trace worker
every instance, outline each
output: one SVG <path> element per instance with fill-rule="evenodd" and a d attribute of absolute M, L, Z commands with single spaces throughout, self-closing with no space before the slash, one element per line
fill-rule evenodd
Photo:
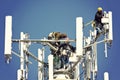
<path fill-rule="evenodd" d="M 101 21 L 102 17 L 104 16 L 102 7 L 98 7 L 97 12 L 96 12 L 94 20 L 92 24 L 93 24 L 93 27 L 95 27 L 97 32 L 96 35 L 97 36 L 95 40 L 96 42 L 97 38 L 103 30 L 103 23 Z"/>
<path fill-rule="evenodd" d="M 102 24 L 101 20 L 104 15 L 103 13 L 103 9 L 100 7 L 98 7 L 98 9 L 95 15 L 95 20 L 94 18 L 95 26 L 100 28 L 101 30 L 103 28 L 103 24 Z"/>
<path fill-rule="evenodd" d="M 61 68 L 65 68 L 66 69 L 69 65 L 69 58 L 71 54 L 71 53 L 75 53 L 76 48 L 69 44 L 71 43 L 67 42 L 64 42 L 66 43 L 62 43 L 59 48 L 58 51 L 58 52 L 60 56 L 61 64 Z"/>
<path fill-rule="evenodd" d="M 52 32 L 48 35 L 48 39 L 51 40 L 61 40 L 59 39 L 67 38 L 67 35 L 64 33 L 56 32 Z M 60 46 L 60 42 L 50 42 L 50 44 L 57 48 Z M 52 54 L 56 53 L 54 51 L 54 50 L 51 49 Z"/>
<path fill-rule="evenodd" d="M 50 49 L 51 53 L 52 54 L 54 58 L 53 61 L 54 67 L 55 69 L 59 69 L 61 65 L 61 62 L 60 57 L 61 57 L 58 52 L 59 51 L 55 51 L 52 49 Z M 67 35 L 64 33 L 56 32 L 52 32 L 48 35 L 48 39 L 51 40 L 58 40 L 62 39 L 67 38 Z M 51 45 L 58 49 L 60 45 L 60 42 L 50 42 Z M 60 66 L 59 67 L 59 65 L 60 65 Z"/>

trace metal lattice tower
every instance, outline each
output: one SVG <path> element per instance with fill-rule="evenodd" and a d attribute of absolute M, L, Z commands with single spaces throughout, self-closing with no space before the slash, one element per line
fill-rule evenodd
<path fill-rule="evenodd" d="M 49 40 L 45 38 L 41 39 L 30 39 L 28 33 L 25 33 L 21 32 L 20 37 L 20 39 L 12 39 L 12 16 L 6 16 L 5 20 L 5 46 L 4 53 L 7 64 L 8 63 L 10 62 L 12 55 L 13 54 L 14 54 L 20 58 L 20 69 L 18 69 L 17 74 L 17 80 L 28 80 L 28 76 L 29 74 L 28 69 L 28 65 L 32 63 L 33 62 L 29 61 L 29 57 L 33 58 L 34 60 L 38 62 L 38 80 L 78 80 L 96 80 L 97 72 L 98 72 L 97 53 L 97 45 L 101 43 L 104 43 L 105 45 L 105 57 L 108 57 L 107 52 L 107 46 L 112 44 L 113 39 L 112 20 L 112 13 L 110 10 L 107 14 L 107 12 L 104 12 L 104 15 L 102 19 L 102 23 L 104 24 L 104 30 L 100 35 L 104 34 L 104 39 L 100 41 L 95 41 L 93 40 L 97 37 L 98 38 L 101 36 L 97 36 L 96 33 L 97 32 L 95 28 L 94 28 L 93 32 L 91 29 L 90 32 L 90 36 L 87 37 L 85 36 L 84 35 L 83 29 L 85 29 L 85 25 L 83 25 L 83 18 L 81 17 L 77 17 L 76 20 L 76 39 L 70 40 Z M 65 68 L 59 69 L 55 69 L 53 63 L 54 65 L 54 56 L 50 54 L 49 56 L 48 54 L 48 63 L 44 62 L 45 47 L 44 46 L 46 45 L 53 49 L 55 51 L 59 50 L 52 45 L 48 42 L 75 42 L 76 44 L 76 50 L 74 54 L 72 51 L 69 57 L 69 66 L 66 70 Z M 30 52 L 29 49 L 29 45 L 30 47 L 32 43 L 37 43 L 43 45 L 43 47 L 42 49 L 38 49 L 38 57 L 37 57 Z M 15 42 L 19 42 L 20 44 L 20 55 L 16 53 L 16 52 L 12 50 L 12 43 L 14 43 Z M 109 80 L 109 74 L 110 73 L 106 72 L 104 74 L 104 80 Z"/>

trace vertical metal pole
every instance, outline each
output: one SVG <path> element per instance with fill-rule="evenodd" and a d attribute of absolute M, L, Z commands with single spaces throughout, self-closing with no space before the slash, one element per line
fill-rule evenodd
<path fill-rule="evenodd" d="M 44 66 L 45 65 L 39 62 L 38 63 L 38 80 L 43 80 L 44 79 L 43 75 L 44 77 L 44 70 L 43 72 Z M 43 57 L 44 51 L 40 49 L 38 49 L 38 58 L 41 62 L 42 61 L 45 59 Z"/>
<path fill-rule="evenodd" d="M 21 42 L 21 47 L 20 54 L 22 58 L 20 58 L 20 69 L 23 70 L 24 68 L 24 58 L 23 60 L 24 56 L 24 51 L 23 53 L 24 44 L 25 43 Z M 24 34 L 25 33 L 21 32 L 21 40 L 24 40 Z"/>
<path fill-rule="evenodd" d="M 77 80 L 81 80 L 80 79 L 78 76 L 80 75 L 80 64 L 78 63 L 76 67 L 76 76 Z"/>
<path fill-rule="evenodd" d="M 25 80 L 25 75 L 24 62 L 24 57 L 25 59 L 24 54 L 24 42 L 20 42 L 20 56 L 23 58 L 20 58 L 20 69 L 18 69 L 17 74 L 17 80 Z M 25 36 L 23 32 L 21 32 L 20 37 L 21 40 L 24 40 Z"/>
<path fill-rule="evenodd" d="M 85 68 L 86 66 L 85 75 L 85 80 L 89 80 L 91 77 L 91 46 L 85 49 L 86 50 L 85 53 L 86 51 L 85 56 Z M 91 34 L 90 37 L 89 36 L 86 40 L 86 45 L 90 45 L 91 39 Z"/>
<path fill-rule="evenodd" d="M 25 75 L 24 64 L 24 58 L 23 60 L 24 56 L 24 50 L 23 52 L 24 46 L 24 42 L 21 42 L 20 45 L 21 45 L 20 48 L 21 46 L 20 50 L 20 54 L 22 58 L 20 58 L 20 67 L 22 78 L 25 79 Z M 20 37 L 21 35 L 21 40 L 24 40 L 24 36 L 25 37 L 23 32 L 22 31 Z"/>
<path fill-rule="evenodd" d="M 97 61 L 97 45 L 98 44 L 94 43 L 94 50 L 95 62 L 95 72 L 96 74 L 98 70 Z"/>
<path fill-rule="evenodd" d="M 92 77 L 93 79 L 91 80 L 95 80 L 95 78 L 97 74 L 98 67 L 97 66 L 97 45 L 95 41 L 94 44 L 92 47 L 92 74 L 93 72 Z M 94 32 L 96 32 L 96 28 L 94 26 Z M 97 36 L 94 37 L 97 38 Z M 96 34 L 95 33 L 95 35 L 96 35 Z"/>
<path fill-rule="evenodd" d="M 49 80 L 53 80 L 53 55 L 50 54 L 48 57 L 49 67 Z"/>
<path fill-rule="evenodd" d="M 28 80 L 28 63 L 29 65 L 28 61 L 28 57 L 30 57 L 26 54 L 25 58 L 26 56 L 26 80 Z"/>
<path fill-rule="evenodd" d="M 104 53 L 105 51 L 105 56 L 107 59 L 107 42 L 105 41 L 105 48 Z M 105 29 L 105 40 L 107 39 L 107 34 Z"/>
<path fill-rule="evenodd" d="M 90 60 L 91 58 L 90 57 L 91 51 L 87 51 L 86 56 L 86 78 L 89 79 L 91 78 L 91 71 Z"/>
<path fill-rule="evenodd" d="M 22 76 L 21 70 L 19 70 L 21 69 L 17 70 L 17 80 L 20 80 Z"/>
<path fill-rule="evenodd" d="M 95 80 L 95 79 L 97 75 L 98 68 L 97 63 L 97 47 L 96 43 L 94 43 L 92 51 L 93 52 L 92 55 L 92 74 L 93 72 L 92 76 L 93 80 Z"/>
<path fill-rule="evenodd" d="M 44 56 L 45 50 L 44 46 L 42 49 L 42 60 L 43 62 L 45 57 Z M 45 77 L 45 72 L 44 63 L 43 66 L 43 80 L 44 80 L 46 76 Z"/>
<path fill-rule="evenodd" d="M 86 80 L 86 71 L 85 73 L 86 69 L 86 63 L 84 58 L 84 61 L 82 65 L 83 71 L 84 71 L 84 75 L 83 78 L 84 76 L 83 80 Z M 86 37 L 84 35 L 84 44 L 83 44 L 85 48 L 86 44 Z M 86 49 L 84 49 L 84 53 L 82 54 L 86 55 Z M 80 77 L 80 79 L 81 79 L 81 78 Z"/>
<path fill-rule="evenodd" d="M 27 76 L 25 76 L 26 80 L 28 80 L 28 67 L 29 63 L 28 60 L 29 58 L 28 49 L 30 45 L 30 43 L 24 42 L 24 49 L 23 49 L 25 53 L 25 56 L 24 54 L 26 61 L 25 60 L 26 71 L 25 75 Z M 26 32 L 24 35 L 24 39 L 28 39 L 29 37 L 29 36 Z"/>
<path fill-rule="evenodd" d="M 94 80 L 94 47 L 92 45 L 92 80 Z"/>

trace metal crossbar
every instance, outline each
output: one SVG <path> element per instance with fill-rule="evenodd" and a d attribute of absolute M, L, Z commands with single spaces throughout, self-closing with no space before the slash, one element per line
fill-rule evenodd
<path fill-rule="evenodd" d="M 37 43 L 42 42 L 75 42 L 77 40 L 54 40 L 42 39 L 28 39 L 24 40 L 16 39 L 12 39 L 12 42 L 39 42 Z"/>

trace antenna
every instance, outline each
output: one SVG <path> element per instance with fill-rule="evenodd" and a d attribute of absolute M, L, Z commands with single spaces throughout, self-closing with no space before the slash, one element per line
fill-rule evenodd
<path fill-rule="evenodd" d="M 101 20 L 104 25 L 105 35 L 105 57 L 107 57 L 107 44 L 110 44 L 111 46 L 113 39 L 113 34 L 112 21 L 112 12 L 110 10 L 107 14 L 106 10 L 104 13 L 104 17 L 101 19 L 103 20 Z"/>
<path fill-rule="evenodd" d="M 5 45 L 4 52 L 5 58 L 7 63 L 9 63 L 11 58 L 13 58 L 11 56 L 11 52 L 12 46 L 11 48 L 12 40 L 12 16 L 6 16 L 5 19 Z"/>
<path fill-rule="evenodd" d="M 113 34 L 112 21 L 112 12 L 110 11 L 108 12 L 109 16 L 109 33 L 108 37 L 110 42 L 112 42 L 113 38 Z"/>
<path fill-rule="evenodd" d="M 76 20 L 76 52 L 78 56 L 82 56 L 83 54 L 83 21 L 82 17 L 77 17 Z"/>
<path fill-rule="evenodd" d="M 109 74 L 110 73 L 106 72 L 104 74 L 104 80 L 109 80 Z"/>

